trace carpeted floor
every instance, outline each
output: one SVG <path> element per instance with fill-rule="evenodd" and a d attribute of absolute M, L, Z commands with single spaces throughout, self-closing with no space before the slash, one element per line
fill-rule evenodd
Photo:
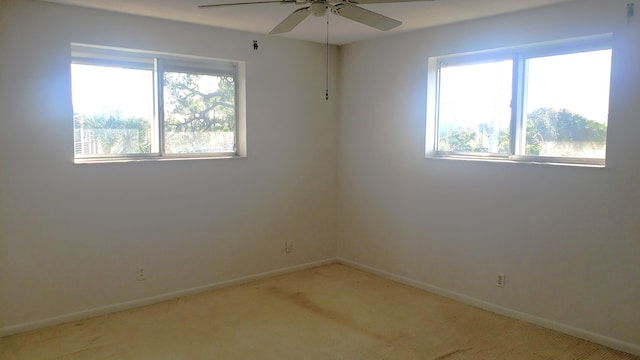
<path fill-rule="evenodd" d="M 334 264 L 187 297 L 180 299 L 0 339 L 0 359 L 303 359 L 448 359 L 568 359 L 575 360 L 636 359 L 640 358 L 553 331 L 485 311 L 341 265 Z"/>

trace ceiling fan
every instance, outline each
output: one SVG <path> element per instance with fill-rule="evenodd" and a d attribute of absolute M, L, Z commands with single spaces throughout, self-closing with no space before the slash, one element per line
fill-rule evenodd
<path fill-rule="evenodd" d="M 402 24 L 402 22 L 366 9 L 358 6 L 360 4 L 368 4 L 391 3 L 421 1 L 434 1 L 432 0 L 261 0 L 256 1 L 202 5 L 198 8 L 210 8 L 214 7 L 244 5 L 274 3 L 299 5 L 304 7 L 296 10 L 271 30 L 270 34 L 277 34 L 286 33 L 292 30 L 300 23 L 310 15 L 318 16 L 324 16 L 328 8 L 332 13 L 374 28 L 384 31 L 392 29 Z"/>

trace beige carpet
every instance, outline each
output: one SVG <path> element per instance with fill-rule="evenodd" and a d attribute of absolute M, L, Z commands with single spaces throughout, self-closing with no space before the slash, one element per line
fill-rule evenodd
<path fill-rule="evenodd" d="M 340 265 L 335 264 L 196 295 L 176 300 L 0 339 L 0 359 L 325 359 L 573 359 L 640 359 L 636 357 L 566 335 L 485 311 Z"/>

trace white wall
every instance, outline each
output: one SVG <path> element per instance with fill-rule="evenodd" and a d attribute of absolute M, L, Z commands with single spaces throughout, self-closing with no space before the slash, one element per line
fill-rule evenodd
<path fill-rule="evenodd" d="M 325 69 L 324 45 L 212 28 L 24 0 L 0 2 L 0 331 L 11 332 L 39 325 L 54 317 L 150 297 L 334 257 L 336 253 L 335 232 L 335 178 L 337 131 L 337 104 L 324 99 L 325 73 L 308 69 Z M 246 61 L 248 154 L 246 159 L 74 165 L 70 89 L 70 41 Z M 147 281 L 136 282 L 136 266 L 145 266 Z M 294 252 L 286 256 L 283 243 L 294 239 Z M 333 48 L 332 79 L 338 63 Z M 253 40 L 259 40 L 259 51 L 252 50 Z M 333 99 L 338 99 L 337 86 L 333 83 Z"/>
<path fill-rule="evenodd" d="M 333 100 L 324 102 L 324 73 L 309 70 L 323 68 L 324 46 L 284 39 L 23 0 L 0 0 L 0 334 L 36 326 L 56 317 L 324 259 L 338 255 L 344 259 L 484 304 L 558 324 L 563 330 L 640 353 L 640 201 L 640 140 L 640 15 L 626 25 L 625 0 L 583 0 L 557 6 L 388 37 L 342 47 L 340 69 L 335 55 L 332 60 Z M 608 31 L 614 32 L 614 65 L 607 165 L 606 169 L 433 160 L 423 158 L 427 57 Z M 79 42 L 226 58 L 247 62 L 248 159 L 239 160 L 183 161 L 82 165 L 72 165 L 72 131 L 69 74 L 69 42 Z M 499 289 L 493 284 L 498 270 L 507 274 L 507 288 Z M 135 281 L 135 268 L 143 264 L 149 277 L 143 282 Z M 285 256 L 282 243 L 295 239 L 295 253 Z M 254 38 L 261 43 L 258 52 L 251 49 Z M 340 76 L 339 95 L 334 80 Z"/>
<path fill-rule="evenodd" d="M 446 26 L 347 45 L 341 49 L 341 94 L 349 94 L 340 105 L 339 151 L 338 254 L 343 259 L 402 278 L 413 283 L 490 308 L 555 327 L 640 354 L 640 140 L 640 14 L 627 25 L 625 0 L 580 0 L 556 6 Z M 613 76 L 606 169 L 593 168 L 424 159 L 427 57 L 601 33 L 614 32 Z M 496 272 L 506 273 L 507 287 L 495 287 Z"/>

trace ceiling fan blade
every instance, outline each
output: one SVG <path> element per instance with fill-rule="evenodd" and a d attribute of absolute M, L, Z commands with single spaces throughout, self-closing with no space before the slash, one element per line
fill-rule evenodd
<path fill-rule="evenodd" d="M 297 10 L 292 13 L 280 23 L 272 30 L 271 30 L 270 34 L 278 34 L 285 33 L 290 31 L 294 28 L 302 21 L 309 16 L 311 12 L 308 6 Z"/>
<path fill-rule="evenodd" d="M 435 1 L 433 0 L 355 0 L 351 1 L 348 1 L 355 4 L 369 4 L 388 3 L 411 2 L 428 1 Z"/>
<path fill-rule="evenodd" d="M 340 3 L 332 6 L 332 12 L 338 15 L 383 31 L 392 29 L 402 24 L 402 22 L 368 10 L 348 3 Z"/>
<path fill-rule="evenodd" d="M 296 0 L 265 0 L 263 1 L 257 1 L 243 2 L 229 3 L 215 4 L 199 5 L 198 8 L 206 8 L 217 7 L 226 6 L 245 5 L 258 4 L 279 3 L 285 4 L 288 3 L 296 3 Z"/>

